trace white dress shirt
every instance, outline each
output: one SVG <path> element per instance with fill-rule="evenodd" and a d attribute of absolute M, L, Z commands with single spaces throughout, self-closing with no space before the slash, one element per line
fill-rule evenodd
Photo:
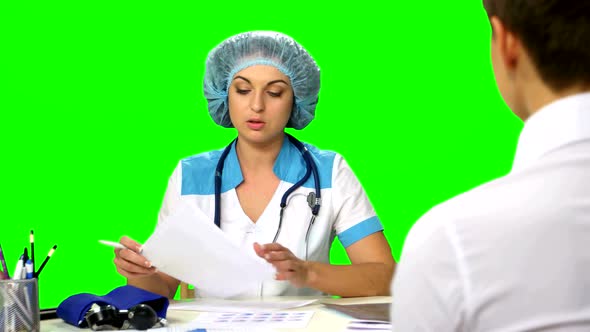
<path fill-rule="evenodd" d="M 435 207 L 421 218 L 413 227 L 407 237 L 392 287 L 393 298 L 392 315 L 395 332 L 410 331 L 590 331 L 590 92 L 558 100 L 542 108 L 527 120 L 520 136 L 513 168 L 508 175 L 485 184 Z"/>

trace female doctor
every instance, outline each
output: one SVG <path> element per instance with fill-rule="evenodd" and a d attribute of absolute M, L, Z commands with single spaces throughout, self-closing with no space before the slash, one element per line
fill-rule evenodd
<path fill-rule="evenodd" d="M 320 85 L 318 66 L 305 49 L 290 37 L 277 32 L 247 32 L 232 37 L 224 41 L 209 53 L 206 63 L 204 91 L 212 119 L 221 127 L 235 127 L 238 137 L 225 149 L 204 153 L 181 160 L 171 176 L 158 220 L 159 225 L 165 222 L 180 204 L 190 204 L 213 218 L 215 223 L 244 250 L 252 250 L 276 268 L 275 280 L 252 290 L 249 295 L 318 295 L 324 293 L 346 297 L 387 295 L 395 266 L 390 248 L 383 234 L 383 228 L 361 185 L 348 165 L 338 153 L 320 150 L 308 144 L 303 144 L 285 133 L 285 127 L 303 129 L 314 117 Z M 174 296 L 180 281 L 155 269 L 140 252 L 140 244 L 126 236 L 120 242 L 130 249 L 116 249 L 114 262 L 119 273 L 128 278 L 128 284 L 170 297 Z M 335 235 L 341 241 L 351 262 L 350 266 L 329 264 L 329 251 Z"/>

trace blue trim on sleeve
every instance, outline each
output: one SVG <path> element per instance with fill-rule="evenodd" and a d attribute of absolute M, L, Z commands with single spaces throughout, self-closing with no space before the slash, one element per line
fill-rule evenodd
<path fill-rule="evenodd" d="M 367 236 L 379 231 L 383 231 L 383 227 L 378 217 L 374 216 L 359 223 L 353 226 L 339 234 L 338 235 L 339 240 L 345 248 L 366 237 Z"/>

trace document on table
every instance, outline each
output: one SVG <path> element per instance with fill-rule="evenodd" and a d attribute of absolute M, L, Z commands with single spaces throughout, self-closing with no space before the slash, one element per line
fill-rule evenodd
<path fill-rule="evenodd" d="M 372 320 L 354 320 L 349 322 L 345 330 L 343 331 L 357 331 L 361 330 L 366 331 L 392 331 L 392 324 L 386 321 Z"/>
<path fill-rule="evenodd" d="M 214 224 L 212 220 L 201 211 L 193 207 L 185 205 L 177 209 L 175 214 L 171 215 L 158 225 L 156 229 L 144 245 L 142 253 L 157 269 L 178 279 L 193 285 L 208 296 L 221 297 L 229 297 L 241 294 L 247 290 L 257 287 L 263 282 L 273 280 L 276 271 L 271 265 L 262 259 L 246 252 L 234 243 Z"/>
<path fill-rule="evenodd" d="M 198 298 L 193 301 L 172 303 L 168 309 L 179 310 L 210 312 L 227 312 L 242 313 L 247 312 L 251 313 L 290 309 L 305 306 L 317 302 L 316 298 L 312 300 L 288 301 L 263 301 L 230 300 L 212 299 L 198 299 Z"/>
<path fill-rule="evenodd" d="M 343 313 L 353 317 L 360 320 L 390 321 L 390 313 L 391 303 L 374 303 L 356 304 L 340 305 L 329 303 L 322 303 L 326 307 Z"/>
<path fill-rule="evenodd" d="M 161 328 L 157 329 L 150 329 L 147 331 L 166 332 L 274 332 L 277 330 L 273 329 L 264 328 L 262 329 L 258 327 L 239 327 L 235 328 L 231 327 L 213 328 L 208 328 L 190 327 L 190 325 L 183 326 L 175 327 L 170 327 L 162 329 Z M 137 331 L 135 330 L 126 330 L 129 331 Z"/>
<path fill-rule="evenodd" d="M 210 328 L 276 328 L 296 328 L 301 329 L 306 328 L 314 313 L 313 311 L 272 311 L 274 312 L 228 313 L 218 312 L 214 313 L 210 312 L 201 313 L 197 318 L 185 326 L 189 328 L 206 328 L 208 332 Z"/>

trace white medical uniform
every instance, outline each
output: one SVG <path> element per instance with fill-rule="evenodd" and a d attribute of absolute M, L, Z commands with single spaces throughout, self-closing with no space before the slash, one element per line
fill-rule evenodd
<path fill-rule="evenodd" d="M 308 260 L 329 263 L 329 250 L 336 235 L 346 248 L 369 235 L 383 230 L 382 226 L 360 183 L 348 165 L 338 153 L 323 151 L 305 143 L 317 166 L 320 179 L 322 202 L 319 214 L 311 229 L 308 244 Z M 274 173 L 280 179 L 280 183 L 271 200 L 260 217 L 254 224 L 241 208 L 235 189 L 243 179 L 234 143 L 225 161 L 222 176 L 221 201 L 221 228 L 240 247 L 254 255 L 253 242 L 264 244 L 272 242 L 278 227 L 279 220 L 280 202 L 284 192 L 303 177 L 307 169 L 305 162 L 300 152 L 286 137 L 274 166 Z M 188 204 L 201 210 L 213 220 L 214 212 L 214 175 L 222 150 L 218 150 L 197 155 L 181 160 L 171 176 L 159 216 L 158 224 L 167 222 L 167 217 L 181 204 Z M 282 228 L 277 242 L 289 249 L 300 259 L 305 259 L 306 244 L 305 237 L 311 217 L 311 210 L 307 202 L 308 193 L 316 191 L 312 175 L 306 182 L 289 196 L 283 218 Z M 270 281 L 248 291 L 244 296 L 305 295 L 316 295 L 322 292 L 308 288 L 296 288 L 287 281 Z"/>

